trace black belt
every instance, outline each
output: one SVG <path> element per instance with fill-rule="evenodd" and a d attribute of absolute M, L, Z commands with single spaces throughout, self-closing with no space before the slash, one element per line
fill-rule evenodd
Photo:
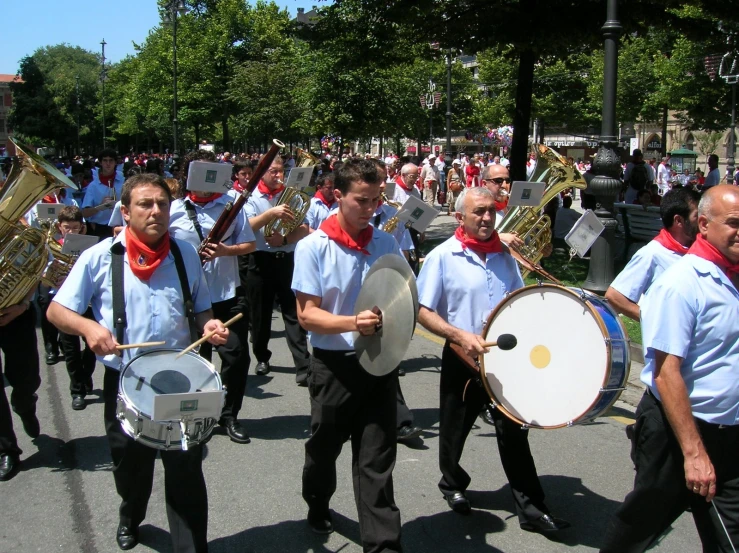
<path fill-rule="evenodd" d="M 702 427 L 710 429 L 723 430 L 732 430 L 739 431 L 739 425 L 731 425 L 715 423 L 712 423 L 699 418 L 694 415 L 694 418 L 699 427 Z M 653 392 L 649 386 L 646 386 L 646 394 L 650 396 L 660 407 L 660 409 L 664 410 L 662 403 Z"/>
<path fill-rule="evenodd" d="M 281 259 L 286 257 L 289 255 L 295 253 L 292 251 L 274 251 L 276 252 L 268 251 L 255 251 L 254 254 L 257 255 L 266 255 L 274 259 Z"/>
<path fill-rule="evenodd" d="M 356 356 L 356 350 L 330 350 L 314 347 L 313 348 L 313 352 L 317 357 L 326 356 L 345 357 Z"/>

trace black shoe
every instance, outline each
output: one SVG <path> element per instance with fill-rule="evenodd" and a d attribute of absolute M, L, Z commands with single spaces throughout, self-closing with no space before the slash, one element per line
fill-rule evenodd
<path fill-rule="evenodd" d="M 129 550 L 135 547 L 138 543 L 138 533 L 136 529 L 131 529 L 123 525 L 119 525 L 116 536 L 116 540 L 118 545 L 121 550 Z"/>
<path fill-rule="evenodd" d="M 220 424 L 226 429 L 226 433 L 233 442 L 241 444 L 247 444 L 251 442 L 250 438 L 239 422 L 235 419 L 231 419 Z"/>
<path fill-rule="evenodd" d="M 480 416 L 484 422 L 488 424 L 488 425 L 495 426 L 495 422 L 489 408 L 485 407 L 482 411 L 480 415 Z"/>
<path fill-rule="evenodd" d="M 406 371 L 402 368 L 398 368 L 398 376 L 401 377 L 405 376 L 406 375 Z"/>
<path fill-rule="evenodd" d="M 547 533 L 556 532 L 571 527 L 570 523 L 562 519 L 546 514 L 537 519 L 524 522 L 520 524 L 520 528 L 526 531 L 541 533 Z"/>
<path fill-rule="evenodd" d="M 84 397 L 80 395 L 74 395 L 72 399 L 72 409 L 75 410 L 84 410 L 86 407 L 86 402 Z"/>
<path fill-rule="evenodd" d="M 59 360 L 59 355 L 55 353 L 47 353 L 46 356 L 46 364 L 48 365 L 52 365 L 56 364 Z"/>
<path fill-rule="evenodd" d="M 266 375 L 270 373 L 270 366 L 268 362 L 259 362 L 256 367 L 256 374 L 261 376 Z"/>
<path fill-rule="evenodd" d="M 331 515 L 328 509 L 309 509 L 307 521 L 314 533 L 321 534 L 329 534 L 333 532 L 333 527 Z"/>
<path fill-rule="evenodd" d="M 20 464 L 20 462 L 17 456 L 5 453 L 0 455 L 0 481 L 6 481 L 11 479 L 15 474 Z"/>
<path fill-rule="evenodd" d="M 471 506 L 469 501 L 466 497 L 463 492 L 456 492 L 444 496 L 450 508 L 455 512 L 461 514 L 469 514 L 471 510 Z"/>
<path fill-rule="evenodd" d="M 24 430 L 27 435 L 33 439 L 39 437 L 40 433 L 40 425 L 35 413 L 28 413 L 20 416 Z"/>
<path fill-rule="evenodd" d="M 411 425 L 405 425 L 398 428 L 397 433 L 397 441 L 401 443 L 405 443 L 410 441 L 417 437 L 421 434 L 422 428 Z"/>

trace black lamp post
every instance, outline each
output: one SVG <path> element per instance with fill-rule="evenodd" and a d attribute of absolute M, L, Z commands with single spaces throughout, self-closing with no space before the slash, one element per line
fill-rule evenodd
<path fill-rule="evenodd" d="M 80 78 L 78 74 L 75 78 L 76 84 L 76 148 L 76 155 L 79 156 L 80 154 L 80 92 L 79 88 Z"/>
<path fill-rule="evenodd" d="M 447 167 L 451 168 L 452 158 L 453 158 L 452 145 L 452 81 L 452 50 L 450 47 L 447 54 L 447 100 L 446 123 L 446 143 L 445 162 Z"/>
<path fill-rule="evenodd" d="M 177 89 L 177 37 L 178 17 L 183 15 L 188 11 L 183 0 L 171 0 L 166 6 L 163 13 L 163 20 L 165 24 L 171 24 L 173 28 L 173 117 L 172 121 L 173 125 L 173 153 L 178 153 L 178 107 L 177 102 L 178 98 Z"/>
<path fill-rule="evenodd" d="M 596 175 L 589 184 L 588 191 L 596 196 L 598 207 L 595 213 L 605 228 L 592 247 L 588 277 L 584 284 L 584 288 L 598 292 L 605 292 L 614 278 L 614 236 L 617 223 L 613 215 L 613 204 L 621 186 L 621 160 L 617 150 L 618 140 L 616 133 L 616 118 L 615 114 L 618 59 L 618 41 L 623 31 L 617 15 L 617 0 L 607 0 L 607 20 L 602 29 L 605 47 L 603 109 L 603 114 L 599 149 L 593 162 L 593 171 Z"/>
<path fill-rule="evenodd" d="M 102 103 L 101 115 L 102 113 L 102 135 L 103 149 L 107 148 L 106 147 L 106 134 L 105 111 L 105 82 L 107 78 L 105 63 L 106 60 L 105 55 L 105 45 L 107 44 L 104 39 L 100 42 L 102 49 L 102 60 L 101 58 L 102 66 L 100 78 L 102 87 L 101 95 Z"/>

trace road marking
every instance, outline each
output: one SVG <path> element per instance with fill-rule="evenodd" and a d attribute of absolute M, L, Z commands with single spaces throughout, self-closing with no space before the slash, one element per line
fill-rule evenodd
<path fill-rule="evenodd" d="M 424 329 L 418 324 L 415 331 L 415 334 L 432 342 L 441 345 L 445 345 L 445 340 L 429 332 Z M 617 415 L 606 415 L 602 418 L 608 418 L 617 422 L 627 425 L 634 423 L 635 419 L 623 416 Z"/>

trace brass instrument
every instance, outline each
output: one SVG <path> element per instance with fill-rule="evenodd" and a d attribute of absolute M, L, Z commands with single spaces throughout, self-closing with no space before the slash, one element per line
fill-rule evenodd
<path fill-rule="evenodd" d="M 42 226 L 49 225 L 46 232 L 47 246 L 53 258 L 47 267 L 41 278 L 41 282 L 50 287 L 59 287 L 68 275 L 79 256 L 62 253 L 62 246 L 53 236 L 55 232 L 55 227 L 53 223 L 43 223 Z"/>
<path fill-rule="evenodd" d="M 314 167 L 321 164 L 321 160 L 317 156 L 313 155 L 310 151 L 301 149 L 302 148 L 296 148 L 295 167 Z"/>
<path fill-rule="evenodd" d="M 284 204 L 288 205 L 294 217 L 294 221 L 284 221 L 278 218 L 272 219 L 264 228 L 264 236 L 267 238 L 277 233 L 284 237 L 291 233 L 301 225 L 310 207 L 310 197 L 303 192 L 293 187 L 287 187 L 282 193 L 276 206 Z"/>
<path fill-rule="evenodd" d="M 398 225 L 399 221 L 398 216 L 393 216 L 386 222 L 382 229 L 383 231 L 391 234 L 395 231 Z M 383 202 L 393 207 L 399 211 L 403 204 L 389 200 L 384 191 L 381 195 Z M 406 226 L 410 226 L 408 223 Z"/>
<path fill-rule="evenodd" d="M 47 233 L 40 229 L 27 227 L 19 222 L 22 216 L 46 195 L 56 188 L 67 187 L 78 190 L 78 186 L 45 160 L 11 138 L 17 150 L 18 159 L 13 165 L 4 184 L 0 190 L 0 310 L 21 302 L 38 283 L 47 266 L 49 250 Z"/>
<path fill-rule="evenodd" d="M 515 250 L 530 264 L 521 263 L 523 267 L 522 274 L 525 278 L 532 268 L 537 268 L 542 257 L 545 246 L 551 242 L 552 236 L 551 220 L 548 215 L 540 214 L 541 210 L 559 193 L 568 188 L 586 189 L 587 184 L 577 168 L 568 164 L 565 158 L 549 147 L 540 144 L 536 146 L 538 154 L 536 168 L 530 180 L 534 182 L 547 182 L 545 192 L 539 205 L 535 207 L 525 206 L 516 206 L 509 211 L 501 222 L 497 229 L 498 233 L 516 233 L 524 241 L 524 246 Z"/>

